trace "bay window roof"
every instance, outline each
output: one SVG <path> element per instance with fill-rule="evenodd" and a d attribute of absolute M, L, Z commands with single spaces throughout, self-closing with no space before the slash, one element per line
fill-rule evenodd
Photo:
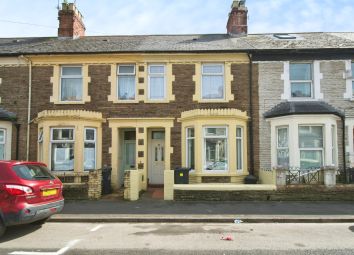
<path fill-rule="evenodd" d="M 339 110 L 327 103 L 322 101 L 306 101 L 296 102 L 292 101 L 290 102 L 286 101 L 288 102 L 283 102 L 277 105 L 270 110 L 265 113 L 264 116 L 266 118 L 272 118 L 291 115 L 298 115 L 321 114 L 331 114 L 335 115 L 339 117 L 344 117 L 344 114 Z"/>

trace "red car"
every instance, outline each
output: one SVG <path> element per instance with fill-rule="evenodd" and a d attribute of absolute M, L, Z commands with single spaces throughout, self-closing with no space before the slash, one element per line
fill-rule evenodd
<path fill-rule="evenodd" d="M 0 237 L 4 234 L 7 226 L 31 223 L 42 224 L 52 215 L 61 211 L 64 205 L 64 199 L 62 195 L 62 190 L 63 186 L 61 182 L 57 177 L 53 176 L 47 168 L 45 164 L 36 162 L 2 161 L 0 161 Z"/>

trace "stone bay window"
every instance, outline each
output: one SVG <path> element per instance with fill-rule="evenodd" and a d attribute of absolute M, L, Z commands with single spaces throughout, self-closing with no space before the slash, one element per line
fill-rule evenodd
<path fill-rule="evenodd" d="M 47 164 L 52 171 L 65 172 L 82 172 L 86 170 L 93 170 L 101 168 L 102 133 L 102 129 L 101 125 L 103 121 L 101 113 L 77 110 L 59 110 L 57 111 L 44 111 L 39 113 L 36 122 L 38 125 L 38 159 Z"/>
<path fill-rule="evenodd" d="M 247 169 L 247 139 L 246 140 L 248 118 L 245 112 L 242 112 L 236 109 L 215 109 L 207 110 L 200 109 L 183 112 L 179 120 L 182 124 L 182 166 L 187 167 L 192 169 L 190 177 L 197 182 L 202 182 L 206 178 L 220 178 L 229 182 L 236 182 L 237 177 L 243 177 L 248 174 Z"/>

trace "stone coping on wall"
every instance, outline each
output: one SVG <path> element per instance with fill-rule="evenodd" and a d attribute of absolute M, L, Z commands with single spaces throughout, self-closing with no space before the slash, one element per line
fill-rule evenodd
<path fill-rule="evenodd" d="M 248 120 L 247 113 L 237 109 L 197 109 L 193 110 L 187 111 L 181 113 L 181 117 L 177 120 L 182 121 L 189 119 L 200 118 L 206 117 L 211 118 L 209 117 L 222 118 L 236 118 L 246 120 Z"/>
<path fill-rule="evenodd" d="M 242 184 L 222 183 L 202 183 L 198 184 L 174 184 L 173 188 L 175 189 L 173 190 L 184 190 L 205 191 L 274 191 L 277 189 L 276 185 L 256 184 L 257 185 L 253 184 L 252 185 L 248 184 Z"/>
<path fill-rule="evenodd" d="M 63 118 L 68 119 L 68 118 L 73 119 L 85 120 L 104 121 L 103 117 L 101 112 L 88 111 L 84 110 L 46 110 L 39 113 L 38 112 L 38 116 L 35 120 L 37 123 L 44 119 L 59 119 Z"/>

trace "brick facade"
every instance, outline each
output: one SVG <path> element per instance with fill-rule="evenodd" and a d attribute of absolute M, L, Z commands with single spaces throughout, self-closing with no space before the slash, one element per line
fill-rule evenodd
<path fill-rule="evenodd" d="M 53 93 L 53 85 L 50 80 L 53 75 L 53 66 L 34 66 L 32 69 L 32 97 L 31 120 L 35 119 L 40 111 L 47 110 L 85 110 L 102 112 L 104 118 L 126 118 L 171 117 L 175 118 L 174 125 L 171 131 L 171 144 L 175 151 L 171 156 L 171 168 L 181 166 L 181 123 L 177 122 L 177 118 L 181 118 L 181 112 L 196 109 L 211 109 L 236 108 L 245 111 L 249 114 L 249 64 L 233 64 L 231 70 L 234 77 L 232 84 L 232 92 L 235 96 L 235 100 L 228 103 L 200 103 L 193 101 L 193 95 L 195 91 L 195 83 L 192 78 L 195 73 L 195 64 L 173 64 L 173 73 L 175 80 L 172 85 L 175 97 L 175 101 L 169 103 L 157 104 L 150 104 L 141 102 L 132 104 L 114 104 L 108 101 L 108 95 L 110 95 L 110 84 L 108 80 L 111 70 L 111 65 L 89 65 L 89 75 L 91 78 L 88 89 L 89 96 L 91 97 L 91 101 L 82 105 L 59 105 L 50 103 L 50 97 Z M 14 67 L 4 68 L 0 67 L 0 75 L 3 79 L 3 86 L 6 86 L 6 90 L 2 89 L 0 94 L 3 99 L 3 107 L 18 114 L 19 121 L 21 128 L 20 138 L 21 142 L 20 147 L 21 148 L 20 159 L 25 159 L 26 139 L 26 135 L 28 79 L 28 68 L 22 68 Z M 102 165 L 111 165 L 111 156 L 109 152 L 112 136 L 108 123 L 103 123 L 102 148 Z M 253 99 L 254 115 L 254 130 L 257 130 L 258 116 L 258 95 L 257 82 L 258 70 L 257 65 L 254 65 L 253 89 L 254 93 Z M 31 122 L 30 143 L 30 160 L 37 160 L 37 141 L 38 137 L 37 124 Z M 259 164 L 258 157 L 258 135 L 254 132 L 255 160 L 255 165 L 257 168 Z M 6 91 L 11 91 L 11 93 L 3 93 Z"/>

